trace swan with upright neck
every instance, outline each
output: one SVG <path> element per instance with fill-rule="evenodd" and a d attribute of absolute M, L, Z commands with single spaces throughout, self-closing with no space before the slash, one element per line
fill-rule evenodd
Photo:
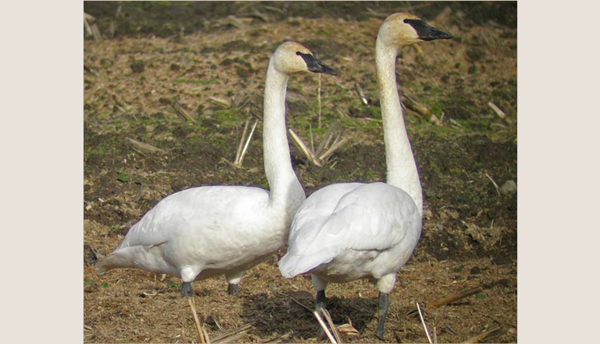
<path fill-rule="evenodd" d="M 452 36 L 430 26 L 415 16 L 405 13 L 397 13 L 388 17 L 381 25 L 376 42 L 376 70 L 381 102 L 387 170 L 387 183 L 345 183 L 333 184 L 316 191 L 302 203 L 293 220 L 290 232 L 288 252 L 278 263 L 282 276 L 289 278 L 302 274 L 311 273 L 313 285 L 317 292 L 316 299 L 316 309 L 325 307 L 325 288 L 329 282 L 341 283 L 365 278 L 375 282 L 379 291 L 379 316 L 376 336 L 383 340 L 385 319 L 389 308 L 389 293 L 393 290 L 397 273 L 410 257 L 421 234 L 423 201 L 419 176 L 404 122 L 402 109 L 396 84 L 395 65 L 399 50 L 404 46 L 422 41 L 453 38 Z"/>
<path fill-rule="evenodd" d="M 286 88 L 291 75 L 301 72 L 325 73 L 336 75 L 335 71 L 313 56 L 309 49 L 296 42 L 285 42 L 278 47 L 270 59 L 267 72 L 264 100 L 263 144 L 264 148 L 264 166 L 270 190 L 243 186 L 209 186 L 192 188 L 175 193 L 162 200 L 136 223 L 113 252 L 96 263 L 97 273 L 102 274 L 114 268 L 137 268 L 156 273 L 165 273 L 182 279 L 181 296 L 193 296 L 192 281 L 225 274 L 230 295 L 239 293 L 238 285 L 244 271 L 263 261 L 286 244 L 290 224 L 297 208 L 305 198 L 305 193 L 291 165 L 290 152 L 286 134 L 285 109 Z"/>

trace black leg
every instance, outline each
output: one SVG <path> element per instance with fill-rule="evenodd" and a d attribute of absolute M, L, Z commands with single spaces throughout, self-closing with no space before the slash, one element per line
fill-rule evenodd
<path fill-rule="evenodd" d="M 379 339 L 384 340 L 384 325 L 389 307 L 390 303 L 389 298 L 389 294 L 381 293 L 380 291 L 379 295 L 378 308 L 378 325 L 376 335 Z"/>
<path fill-rule="evenodd" d="M 193 297 L 194 293 L 193 288 L 191 284 L 191 282 L 183 282 L 181 286 L 181 296 L 183 297 L 190 296 L 188 297 Z"/>
<path fill-rule="evenodd" d="M 239 285 L 237 284 L 228 283 L 228 291 L 227 291 L 229 295 L 235 296 L 239 296 L 240 294 L 240 292 Z"/>
<path fill-rule="evenodd" d="M 318 310 L 322 308 L 326 308 L 326 303 L 325 290 L 320 290 L 322 291 L 318 291 L 316 295 L 316 309 Z"/>

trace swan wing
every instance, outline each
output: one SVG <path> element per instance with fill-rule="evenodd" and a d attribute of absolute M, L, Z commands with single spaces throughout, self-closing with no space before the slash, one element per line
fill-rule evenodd
<path fill-rule="evenodd" d="M 213 235 L 228 237 L 230 231 L 238 228 L 243 229 L 249 226 L 240 226 L 243 222 L 252 223 L 263 214 L 256 211 L 257 207 L 266 207 L 268 200 L 268 191 L 259 188 L 238 186 L 209 186 L 188 189 L 173 194 L 165 198 L 143 216 L 141 220 L 132 227 L 117 249 L 135 246 L 158 246 L 176 238 L 186 237 L 192 241 L 201 231 L 207 236 Z"/>
<path fill-rule="evenodd" d="M 347 187 L 327 187 L 310 196 L 297 212 L 290 231 L 289 250 L 280 263 L 280 269 L 285 277 L 290 277 L 307 272 L 320 265 L 328 263 L 347 250 L 368 250 L 383 251 L 388 250 L 406 239 L 417 242 L 421 229 L 421 219 L 414 201 L 404 191 L 384 183 L 374 183 L 370 184 L 339 184 Z"/>

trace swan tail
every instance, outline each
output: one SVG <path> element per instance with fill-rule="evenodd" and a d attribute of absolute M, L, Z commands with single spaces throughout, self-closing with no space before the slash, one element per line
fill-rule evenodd
<path fill-rule="evenodd" d="M 314 254 L 309 256 L 301 255 L 293 255 L 287 254 L 278 262 L 278 266 L 283 277 L 288 278 L 292 278 L 296 276 L 308 273 L 323 264 L 330 262 L 332 258 L 321 255 Z"/>
<path fill-rule="evenodd" d="M 120 267 L 118 263 L 118 258 L 113 254 L 111 254 L 101 259 L 95 264 L 95 268 L 98 274 L 98 275 L 102 275 L 106 273 L 108 271 L 112 269 Z"/>

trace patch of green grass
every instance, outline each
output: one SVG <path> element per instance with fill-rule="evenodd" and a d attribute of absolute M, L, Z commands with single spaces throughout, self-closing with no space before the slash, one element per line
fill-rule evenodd
<path fill-rule="evenodd" d="M 93 144 L 87 143 L 84 144 L 84 155 L 87 160 L 91 155 L 97 155 L 101 158 L 104 158 L 106 156 L 117 156 L 123 153 L 119 147 L 119 143 L 120 137 L 114 136 L 108 136 L 97 144 Z"/>
<path fill-rule="evenodd" d="M 187 79 L 178 79 L 174 81 L 174 84 L 190 84 L 198 86 L 199 85 L 205 85 L 216 84 L 217 82 L 216 80 L 212 79 L 193 80 Z"/>

